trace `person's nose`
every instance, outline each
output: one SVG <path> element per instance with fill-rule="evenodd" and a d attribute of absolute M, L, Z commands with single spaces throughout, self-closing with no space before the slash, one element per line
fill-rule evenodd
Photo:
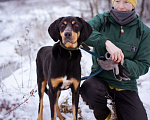
<path fill-rule="evenodd" d="M 122 9 L 124 9 L 124 3 L 122 2 L 120 2 L 119 8 Z"/>

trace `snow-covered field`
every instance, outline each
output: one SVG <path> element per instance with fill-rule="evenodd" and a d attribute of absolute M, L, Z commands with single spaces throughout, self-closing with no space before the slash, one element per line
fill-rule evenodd
<path fill-rule="evenodd" d="M 64 1 L 60 2 L 58 0 L 50 1 L 44 0 L 40 3 L 39 0 L 34 1 L 22 2 L 0 2 L 0 48 L 0 111 L 0 120 L 33 120 L 37 119 L 38 113 L 38 102 L 39 100 L 37 91 L 36 70 L 35 60 L 36 54 L 40 47 L 46 45 L 53 45 L 54 43 L 52 39 L 49 36 L 47 32 L 48 27 L 52 21 L 62 16 L 74 15 L 75 16 L 80 16 L 80 12 L 76 9 L 80 2 L 76 1 L 72 2 L 71 5 L 67 5 Z M 150 120 L 150 101 L 149 103 L 150 95 L 150 72 L 145 75 L 140 77 L 138 81 L 139 94 L 143 102 L 146 109 L 148 115 L 148 119 Z M 63 106 L 67 109 L 68 113 L 65 113 L 66 110 L 62 109 L 62 113 L 66 120 L 71 120 L 72 118 L 71 108 L 72 104 L 71 98 L 71 89 L 62 91 L 59 101 L 59 105 Z M 79 105 L 79 112 L 78 117 L 83 120 L 95 120 L 92 110 L 83 102 L 80 96 Z M 91 55 L 83 51 L 82 52 L 82 59 L 81 63 L 82 69 L 82 76 L 85 76 L 89 75 L 92 62 L 91 61 Z M 50 113 L 49 100 L 47 95 L 45 93 L 44 98 L 44 107 L 43 114 L 44 120 L 50 119 Z M 77 6 L 73 9 L 72 5 Z"/>

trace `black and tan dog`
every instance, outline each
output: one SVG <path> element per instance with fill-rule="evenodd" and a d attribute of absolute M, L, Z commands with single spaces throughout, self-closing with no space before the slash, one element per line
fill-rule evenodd
<path fill-rule="evenodd" d="M 58 19 L 51 24 L 48 30 L 49 33 L 53 40 L 57 43 L 52 46 L 42 47 L 39 51 L 37 55 L 36 64 L 37 62 L 37 78 L 39 97 L 39 111 L 38 120 L 42 120 L 43 118 L 43 96 L 45 91 L 48 94 L 50 102 L 51 116 L 51 120 L 56 120 L 56 113 L 60 120 L 64 120 L 65 119 L 61 114 L 58 105 L 58 100 L 60 93 L 60 91 L 66 89 L 71 88 L 72 92 L 73 115 L 73 120 L 77 120 L 78 103 L 79 99 L 79 90 L 81 78 L 81 66 L 80 68 L 81 53 L 79 49 L 78 48 L 82 42 L 86 41 L 92 32 L 92 29 L 90 25 L 82 19 L 83 18 L 68 16 L 70 17 L 63 17 Z M 45 88 L 48 82 L 49 89 Z"/>

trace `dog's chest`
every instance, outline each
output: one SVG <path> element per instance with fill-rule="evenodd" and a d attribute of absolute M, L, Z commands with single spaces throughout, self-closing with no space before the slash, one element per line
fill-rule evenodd
<path fill-rule="evenodd" d="M 65 60 L 69 61 L 68 62 L 73 59 L 75 59 L 75 56 L 73 52 L 71 51 L 66 51 L 62 53 L 61 52 L 61 57 Z"/>
<path fill-rule="evenodd" d="M 60 89 L 65 90 L 63 89 L 68 89 L 73 82 L 71 80 L 67 80 L 67 76 L 66 76 L 62 78 L 62 84 L 60 88 Z"/>
<path fill-rule="evenodd" d="M 80 81 L 81 77 L 81 68 L 80 66 L 81 54 L 80 50 L 72 51 L 68 51 L 61 48 L 57 49 L 57 52 L 53 51 L 53 54 L 51 63 L 50 76 L 50 80 L 51 78 L 55 80 L 55 84 L 56 83 L 58 82 L 60 90 L 61 89 L 67 89 L 74 83 L 74 79 L 76 81 Z"/>

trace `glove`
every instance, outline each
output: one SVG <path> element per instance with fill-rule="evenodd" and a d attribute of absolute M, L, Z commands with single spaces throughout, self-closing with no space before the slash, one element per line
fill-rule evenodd
<path fill-rule="evenodd" d="M 130 78 L 126 73 L 130 74 L 130 72 L 123 66 L 123 62 L 122 65 L 119 61 L 118 66 L 118 68 L 117 69 L 113 69 L 113 71 L 114 75 L 117 80 L 122 81 L 122 79 L 125 80 L 132 80 Z M 118 69 L 119 72 L 115 71 Z M 118 73 L 119 73 L 119 74 L 118 75 Z"/>
<path fill-rule="evenodd" d="M 99 57 L 97 60 L 99 65 L 105 70 L 113 70 L 114 77 L 118 80 L 121 81 L 123 80 L 121 79 L 126 80 L 130 80 L 129 76 L 125 73 L 131 74 L 130 73 L 123 65 L 123 63 L 121 64 L 122 63 L 117 63 L 111 60 L 112 59 L 107 59 L 103 57 L 100 57 L 103 59 L 99 59 Z"/>

